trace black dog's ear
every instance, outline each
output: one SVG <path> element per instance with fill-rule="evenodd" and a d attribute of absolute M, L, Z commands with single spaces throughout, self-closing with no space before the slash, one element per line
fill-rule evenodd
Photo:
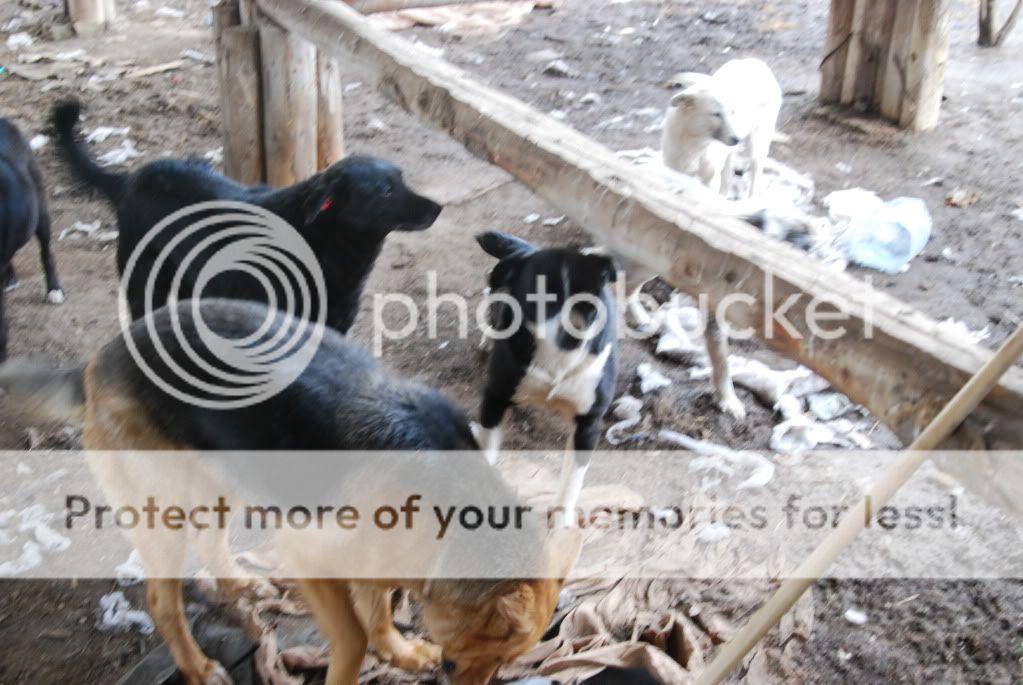
<path fill-rule="evenodd" d="M 312 185 L 304 200 L 304 218 L 305 226 L 309 226 L 334 205 L 343 202 L 347 193 L 348 185 L 346 177 L 342 176 L 328 180 L 322 178 Z"/>
<path fill-rule="evenodd" d="M 524 256 L 532 254 L 538 251 L 537 247 L 525 240 L 513 235 L 496 231 L 477 234 L 476 239 L 481 248 L 489 254 L 500 259 L 513 256 Z"/>
<path fill-rule="evenodd" d="M 522 256 L 514 256 L 503 259 L 497 263 L 490 274 L 489 281 L 489 285 L 492 290 L 498 290 L 507 287 L 521 266 L 524 260 Z"/>
<path fill-rule="evenodd" d="M 596 270 L 603 282 L 612 283 L 617 281 L 617 269 L 613 259 L 605 255 L 593 254 L 588 254 L 587 258 Z"/>

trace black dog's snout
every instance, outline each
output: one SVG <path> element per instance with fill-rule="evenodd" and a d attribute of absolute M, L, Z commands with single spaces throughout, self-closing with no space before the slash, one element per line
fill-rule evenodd
<path fill-rule="evenodd" d="M 443 206 L 427 198 L 422 198 L 426 207 L 424 214 L 428 217 L 431 224 L 437 219 L 443 210 Z"/>
<path fill-rule="evenodd" d="M 443 206 L 425 197 L 413 194 L 409 205 L 409 220 L 407 225 L 414 230 L 417 229 L 426 229 L 433 225 L 443 210 Z"/>

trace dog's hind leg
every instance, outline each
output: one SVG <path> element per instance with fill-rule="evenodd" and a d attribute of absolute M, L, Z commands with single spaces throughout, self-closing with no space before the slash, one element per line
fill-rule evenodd
<path fill-rule="evenodd" d="M 302 578 L 297 580 L 301 592 L 311 610 L 318 625 L 329 644 L 329 663 L 325 685 L 357 685 L 362 662 L 368 645 L 367 636 L 355 612 L 349 586 L 345 581 L 334 579 L 320 579 Z"/>
<path fill-rule="evenodd" d="M 47 292 L 46 299 L 50 304 L 61 304 L 64 300 L 64 294 L 59 282 L 50 244 L 51 240 L 51 224 L 49 214 L 45 207 L 42 207 L 36 230 L 36 236 L 39 243 L 41 261 L 45 276 Z"/>
<path fill-rule="evenodd" d="M 729 350 L 727 335 L 721 329 L 713 314 L 707 315 L 704 335 L 708 355 L 711 365 L 712 377 L 715 388 L 715 399 L 720 409 L 738 420 L 744 420 L 746 416 L 746 409 L 735 392 L 728 364 Z"/>
<path fill-rule="evenodd" d="M 279 594 L 272 582 L 265 578 L 255 577 L 239 565 L 231 553 L 228 541 L 230 525 L 229 519 L 224 527 L 217 526 L 197 532 L 195 543 L 199 554 L 208 566 L 210 573 L 216 578 L 218 591 L 227 599 L 234 599 L 246 594 L 258 599 L 277 597 Z M 215 497 L 205 499 L 197 498 L 197 501 L 215 501 Z M 230 505 L 230 511 L 235 511 L 236 507 Z"/>
<path fill-rule="evenodd" d="M 164 500 L 184 505 L 191 501 L 194 470 L 185 462 L 186 455 L 166 457 L 167 450 L 180 450 L 180 446 L 165 437 L 152 424 L 131 396 L 116 385 L 116 377 L 97 369 L 95 362 L 86 367 L 84 379 L 87 400 L 83 436 L 89 467 L 113 508 L 129 504 L 142 510 L 148 493 L 159 493 Z M 230 685 L 231 680 L 222 666 L 205 655 L 191 634 L 186 620 L 182 595 L 182 578 L 188 543 L 187 531 L 158 526 L 152 528 L 139 526 L 127 531 L 127 536 L 139 554 L 146 576 L 146 591 L 148 607 L 157 629 L 165 640 L 186 685 Z"/>
<path fill-rule="evenodd" d="M 440 664 L 441 650 L 439 646 L 422 640 L 408 640 L 395 627 L 393 622 L 389 589 L 381 586 L 357 583 L 353 583 L 350 588 L 356 614 L 367 635 L 369 644 L 383 660 L 403 670 L 411 672 L 423 672 L 431 670 Z"/>
<path fill-rule="evenodd" d="M 232 683 L 231 678 L 220 664 L 206 657 L 192 636 L 185 616 L 182 592 L 182 580 L 178 578 L 152 578 L 146 581 L 146 592 L 149 611 L 161 635 L 165 640 L 186 685 L 228 685 Z M 145 564 L 146 557 L 140 550 L 140 556 Z"/>
<path fill-rule="evenodd" d="M 158 527 L 150 528 L 141 527 L 126 531 L 129 539 L 139 555 L 146 577 L 146 595 L 149 611 L 159 633 L 164 638 L 185 685 L 230 685 L 232 681 L 223 667 L 205 655 L 192 635 L 186 619 L 182 594 L 182 579 L 188 544 L 187 532 Z M 89 464 L 112 504 L 116 506 L 128 503 L 139 504 L 140 483 L 145 483 L 144 466 L 152 466 L 154 461 L 138 454 L 129 454 L 125 457 L 110 453 L 94 453 L 89 456 Z M 180 491 L 172 492 L 169 499 L 178 502 L 187 501 L 187 496 Z"/>

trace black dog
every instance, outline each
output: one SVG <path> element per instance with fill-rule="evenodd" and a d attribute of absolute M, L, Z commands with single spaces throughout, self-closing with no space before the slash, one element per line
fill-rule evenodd
<path fill-rule="evenodd" d="M 358 301 L 387 234 L 393 230 L 414 231 L 430 227 L 443 207 L 411 191 L 404 183 L 401 171 L 390 162 L 370 157 L 351 156 L 302 182 L 280 190 L 243 186 L 214 172 L 206 163 L 195 161 L 163 160 L 150 163 L 129 174 L 115 174 L 96 165 L 74 133 L 81 107 L 76 100 L 57 105 L 51 116 L 64 154 L 81 179 L 105 193 L 117 210 L 120 233 L 117 260 L 120 275 L 149 231 L 172 213 L 204 201 L 236 201 L 265 208 L 295 228 L 311 249 L 324 275 L 327 303 L 319 303 L 310 272 L 303 267 L 298 275 L 304 284 L 272 274 L 268 284 L 241 269 L 217 272 L 202 288 L 202 296 L 269 302 L 272 296 L 280 304 L 290 290 L 305 289 L 311 302 L 299 301 L 296 307 L 313 319 L 325 308 L 325 324 L 345 334 L 351 326 L 358 311 Z M 145 282 L 158 263 L 158 256 L 176 236 L 199 220 L 232 213 L 237 210 L 209 209 L 168 226 L 139 251 L 129 282 L 123 284 L 133 320 L 146 315 L 146 309 L 164 305 L 172 295 L 179 299 L 190 298 L 212 253 L 238 239 L 223 234 L 224 226 L 197 231 L 169 251 L 166 260 L 152 275 L 154 285 L 151 302 L 146 303 Z M 209 239 L 210 243 L 193 258 L 187 256 Z"/>
<path fill-rule="evenodd" d="M 495 316 L 496 333 L 480 415 L 481 430 L 480 441 L 490 461 L 495 461 L 501 438 L 500 425 L 506 410 L 515 403 L 556 410 L 574 420 L 575 429 L 555 505 L 570 515 L 574 511 L 590 456 L 599 441 L 601 421 L 613 398 L 617 370 L 615 333 L 616 328 L 613 298 L 608 285 L 618 278 L 614 262 L 607 256 L 566 249 L 542 249 L 509 234 L 490 232 L 476 237 L 484 251 L 500 259 L 490 275 L 490 289 L 508 292 L 522 314 L 518 326 L 511 303 L 500 304 Z"/>
<path fill-rule="evenodd" d="M 59 284 L 50 247 L 50 221 L 41 174 L 28 142 L 16 126 L 6 118 L 0 118 L 0 285 L 5 293 L 18 285 L 12 261 L 15 253 L 35 235 L 39 242 L 47 289 L 47 300 L 53 304 L 61 304 L 65 297 Z M 3 293 L 0 291 L 0 360 L 5 359 L 7 352 L 7 330 Z"/>

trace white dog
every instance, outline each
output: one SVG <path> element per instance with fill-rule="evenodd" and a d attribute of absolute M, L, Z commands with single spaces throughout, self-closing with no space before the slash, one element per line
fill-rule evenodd
<path fill-rule="evenodd" d="M 684 89 L 673 96 L 666 117 L 662 140 L 663 162 L 667 167 L 696 178 L 714 192 L 727 197 L 732 184 L 736 152 L 742 142 L 751 161 L 748 194 L 752 198 L 762 191 L 764 170 L 782 102 L 782 91 L 770 68 L 759 59 L 741 59 L 728 62 L 712 75 L 686 72 L 681 78 Z M 707 318 L 704 335 L 718 406 L 725 412 L 740 420 L 746 417 L 745 408 L 735 392 L 728 366 L 729 347 L 726 334 L 713 315 Z M 621 260 L 627 276 L 628 308 L 641 330 L 652 330 L 656 325 L 641 303 L 639 297 L 642 286 L 656 275 L 627 260 Z"/>
<path fill-rule="evenodd" d="M 697 178 L 716 193 L 726 195 L 733 168 L 732 159 L 739 143 L 745 143 L 746 151 L 751 160 L 749 196 L 754 197 L 761 191 L 763 171 L 775 131 L 782 100 L 782 91 L 770 68 L 761 60 L 749 58 L 729 61 L 713 74 L 686 73 L 680 78 L 685 89 L 673 95 L 667 113 L 662 139 L 662 153 L 665 166 Z"/>

